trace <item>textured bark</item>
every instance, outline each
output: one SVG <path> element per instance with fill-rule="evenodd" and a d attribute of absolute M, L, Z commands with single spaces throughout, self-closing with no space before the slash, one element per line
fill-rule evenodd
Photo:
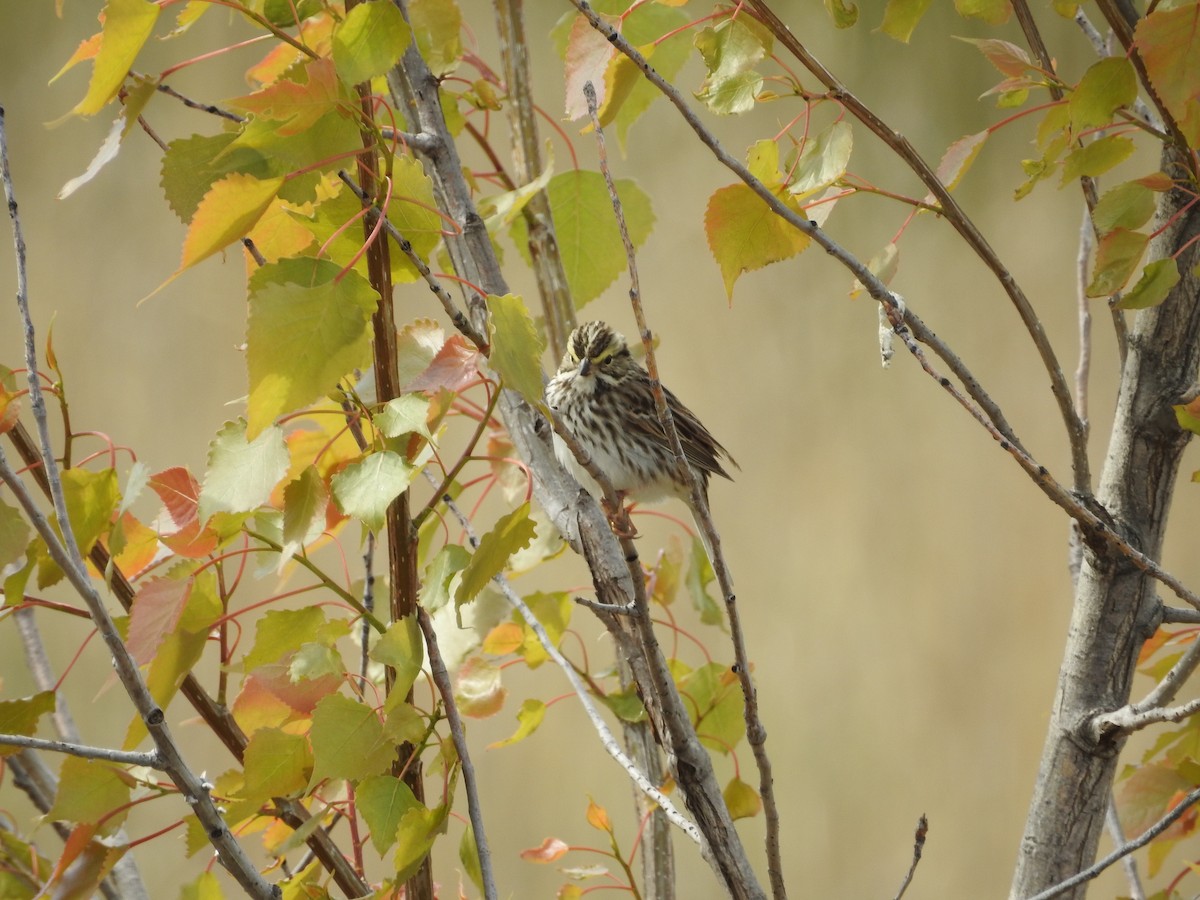
<path fill-rule="evenodd" d="M 1108 545 L 1084 535 L 1084 553 L 1050 726 L 1022 841 L 1010 897 L 1028 898 L 1089 866 L 1094 860 L 1123 739 L 1096 738 L 1088 726 L 1093 715 L 1118 708 L 1128 703 L 1136 659 L 1144 640 L 1154 633 L 1159 617 L 1154 583 Z M 1181 456 L 1190 436 L 1178 426 L 1171 406 L 1185 401 L 1195 382 L 1200 354 L 1200 284 L 1192 272 L 1199 256 L 1194 245 L 1177 258 L 1182 279 L 1161 306 L 1139 312 L 1132 327 L 1109 448 L 1096 498 L 1117 531 L 1150 557 L 1158 560 Z M 1169 258 L 1200 231 L 1200 215 L 1193 209 L 1174 222 L 1151 244 L 1150 259 Z M 1160 228 L 1189 201 L 1181 191 L 1163 195 L 1156 223 Z M 1080 898 L 1087 892 L 1083 885 L 1062 896 Z"/>

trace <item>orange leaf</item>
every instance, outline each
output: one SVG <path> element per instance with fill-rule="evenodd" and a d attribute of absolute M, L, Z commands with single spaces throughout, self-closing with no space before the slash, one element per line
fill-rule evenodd
<path fill-rule="evenodd" d="M 611 834 L 612 828 L 608 815 L 604 808 L 595 803 L 590 797 L 586 816 L 588 823 L 599 830 L 607 832 Z"/>
<path fill-rule="evenodd" d="M 525 860 L 540 863 L 549 863 L 557 860 L 568 852 L 569 846 L 559 838 L 547 837 L 539 847 L 522 850 L 519 856 Z"/>

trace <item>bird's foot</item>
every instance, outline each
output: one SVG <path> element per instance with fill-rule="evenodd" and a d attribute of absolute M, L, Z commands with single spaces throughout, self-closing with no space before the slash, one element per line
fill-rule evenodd
<path fill-rule="evenodd" d="M 619 538 L 635 538 L 639 536 L 636 528 L 632 523 L 629 513 L 629 508 L 624 505 L 625 495 L 623 491 L 617 491 L 618 504 L 615 510 L 606 500 L 601 503 L 608 520 L 610 527 Z"/>

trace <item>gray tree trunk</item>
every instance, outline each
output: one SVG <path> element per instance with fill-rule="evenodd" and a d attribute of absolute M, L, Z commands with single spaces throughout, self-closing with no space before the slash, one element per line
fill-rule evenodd
<path fill-rule="evenodd" d="M 1137 656 L 1144 640 L 1154 633 L 1160 616 L 1155 584 L 1099 535 L 1084 535 L 1084 550 L 1066 648 L 1040 768 L 1021 845 L 1010 898 L 1027 898 L 1086 868 L 1094 861 L 1123 739 L 1096 741 L 1086 726 L 1095 714 L 1118 708 L 1128 703 Z M 1178 425 L 1171 407 L 1190 398 L 1200 362 L 1200 280 L 1192 273 L 1200 256 L 1194 244 L 1178 257 L 1181 280 L 1162 305 L 1135 314 L 1110 443 L 1096 498 L 1117 532 L 1152 559 L 1159 558 L 1180 459 L 1190 435 Z M 1200 210 L 1187 211 L 1150 244 L 1150 260 L 1170 257 L 1200 232 Z M 1191 198 L 1176 190 L 1163 196 L 1155 222 L 1162 228 Z M 1062 896 L 1082 899 L 1086 885 Z M 1182 168 L 1164 167 L 1178 177 Z"/>

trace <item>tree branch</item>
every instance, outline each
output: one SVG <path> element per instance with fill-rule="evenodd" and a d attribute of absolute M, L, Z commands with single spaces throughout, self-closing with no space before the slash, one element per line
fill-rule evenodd
<path fill-rule="evenodd" d="M 463 723 L 454 698 L 454 690 L 437 642 L 437 637 L 428 613 L 423 606 L 418 605 L 416 609 L 417 621 L 424 635 L 432 677 L 442 699 L 455 748 L 460 761 L 467 798 L 470 822 L 479 860 L 481 877 L 486 900 L 495 900 L 498 896 L 491 863 L 491 856 L 484 826 L 482 812 L 475 771 L 470 755 Z"/>
<path fill-rule="evenodd" d="M 1177 805 L 1157 822 L 1136 838 L 1121 846 L 1090 867 L 1067 879 L 1029 898 L 1029 900 L 1050 900 L 1063 894 L 1075 887 L 1093 879 L 1113 864 L 1151 841 L 1166 830 L 1191 807 L 1200 801 L 1200 787 L 1190 793 Z"/>
<path fill-rule="evenodd" d="M 153 739 L 163 767 L 191 806 L 224 865 L 249 895 L 267 900 L 282 896 L 278 889 L 265 880 L 230 833 L 209 794 L 207 785 L 186 765 L 165 721 L 165 716 L 149 692 L 114 623 L 88 575 L 70 522 L 49 432 L 45 402 L 39 378 L 33 323 L 29 310 L 25 244 L 10 170 L 3 108 L 0 108 L 0 173 L 13 227 L 17 266 L 17 302 L 24 333 L 25 362 L 31 409 L 38 427 L 42 466 L 49 484 L 62 540 L 49 524 L 0 449 L 0 478 L 6 483 L 45 542 L 50 555 L 88 607 L 96 627 L 112 655 L 115 670 Z"/>
<path fill-rule="evenodd" d="M 12 746 L 61 753 L 89 759 L 95 759 L 124 765 L 141 766 L 166 771 L 157 752 L 130 752 L 90 746 L 66 741 L 48 740 L 13 734 L 0 733 L 0 745 Z"/>
<path fill-rule="evenodd" d="M 630 281 L 629 296 L 646 356 L 646 363 L 658 418 L 671 447 L 676 467 L 690 486 L 691 506 L 698 526 L 705 535 L 704 543 L 709 553 L 727 610 L 736 664 L 734 668 L 743 694 L 743 711 L 747 735 L 759 772 L 759 790 L 765 815 L 768 870 L 774 900 L 785 900 L 787 895 L 781 859 L 779 813 L 774 793 L 772 764 L 765 751 L 766 731 L 762 723 L 731 576 L 707 501 L 706 491 L 688 462 L 659 377 L 653 341 L 642 304 L 636 256 L 608 161 L 604 133 L 599 118 L 594 85 L 589 81 L 584 84 L 584 93 L 598 148 L 600 168 L 608 190 L 615 217 L 625 250 Z"/>

